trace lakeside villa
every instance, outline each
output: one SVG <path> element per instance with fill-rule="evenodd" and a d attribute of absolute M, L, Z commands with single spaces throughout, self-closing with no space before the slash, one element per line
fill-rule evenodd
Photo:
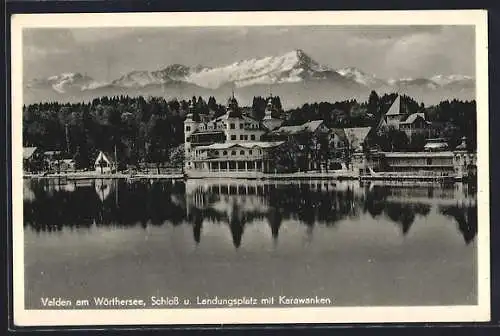
<path fill-rule="evenodd" d="M 273 107 L 270 99 L 267 105 L 264 119 L 259 121 L 243 113 L 239 106 L 234 94 L 228 101 L 226 114 L 210 120 L 194 121 L 194 106 L 190 105 L 190 110 L 184 122 L 185 140 L 185 161 L 184 172 L 189 177 L 227 177 L 228 172 L 231 176 L 240 177 L 250 176 L 258 177 L 272 170 L 272 159 L 269 155 L 270 150 L 283 144 L 283 141 L 263 141 L 263 135 L 281 126 L 283 120 L 272 117 Z"/>

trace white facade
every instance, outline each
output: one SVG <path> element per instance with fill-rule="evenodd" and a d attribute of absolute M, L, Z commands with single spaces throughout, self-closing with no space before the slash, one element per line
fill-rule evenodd
<path fill-rule="evenodd" d="M 244 172 L 248 171 L 261 172 L 267 170 L 269 165 L 266 153 L 271 148 L 279 145 L 283 142 L 263 142 L 261 137 L 270 130 L 262 123 L 248 116 L 241 114 L 236 100 L 233 96 L 228 102 L 227 111 L 224 115 L 206 122 L 194 122 L 192 110 L 188 115 L 184 123 L 185 139 L 185 172 L 189 175 L 192 171 L 211 172 L 220 172 L 229 171 Z"/>

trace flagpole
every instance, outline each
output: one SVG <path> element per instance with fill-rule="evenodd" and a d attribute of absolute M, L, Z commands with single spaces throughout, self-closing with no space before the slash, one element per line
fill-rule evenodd
<path fill-rule="evenodd" d="M 118 163 L 117 160 L 117 156 L 116 143 L 114 146 L 114 152 L 115 168 L 115 174 L 117 174 Z"/>

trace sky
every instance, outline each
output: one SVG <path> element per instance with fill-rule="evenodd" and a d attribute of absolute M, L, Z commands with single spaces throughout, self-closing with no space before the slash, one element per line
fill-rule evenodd
<path fill-rule="evenodd" d="M 157 70 L 171 64 L 216 66 L 225 65 L 245 59 L 280 55 L 295 49 L 301 49 L 312 58 L 321 64 L 336 68 L 353 66 L 384 79 L 419 77 L 428 77 L 438 74 L 448 75 L 452 74 L 475 75 L 475 42 L 473 26 L 291 26 L 243 27 L 181 27 L 137 28 L 73 28 L 69 29 L 33 28 L 23 30 L 23 62 L 25 79 L 42 78 L 66 72 L 79 72 L 100 80 L 106 81 L 114 79 L 125 73 L 136 70 Z"/>

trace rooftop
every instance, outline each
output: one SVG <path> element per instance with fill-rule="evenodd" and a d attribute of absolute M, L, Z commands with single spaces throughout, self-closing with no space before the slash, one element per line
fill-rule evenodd
<path fill-rule="evenodd" d="M 27 159 L 31 158 L 33 154 L 34 154 L 37 149 L 37 147 L 23 147 L 23 159 Z"/>
<path fill-rule="evenodd" d="M 269 148 L 278 146 L 284 143 L 283 141 L 280 141 L 276 142 L 253 142 L 231 143 L 216 143 L 211 145 L 205 146 L 200 146 L 195 149 L 228 149 L 234 147 L 241 147 L 249 149 L 257 147 L 260 148 Z"/>
<path fill-rule="evenodd" d="M 396 158 L 397 157 L 406 157 L 411 158 L 420 157 L 424 158 L 429 157 L 453 157 L 453 152 L 451 151 L 443 151 L 439 152 L 382 152 L 382 154 L 386 157 Z"/>
<path fill-rule="evenodd" d="M 279 133 L 296 134 L 302 132 L 315 132 L 318 128 L 323 122 L 323 120 L 313 120 L 300 125 L 285 126 L 281 126 L 281 127 L 274 131 L 274 133 Z"/>
<path fill-rule="evenodd" d="M 401 114 L 400 107 L 400 96 L 398 95 L 385 115 L 399 115 Z"/>
<path fill-rule="evenodd" d="M 418 118 L 422 118 L 426 123 L 430 124 L 430 122 L 426 121 L 425 118 L 425 114 L 423 113 L 414 113 L 410 115 L 409 115 L 405 121 L 400 122 L 400 124 L 411 124 L 415 122 Z"/>

